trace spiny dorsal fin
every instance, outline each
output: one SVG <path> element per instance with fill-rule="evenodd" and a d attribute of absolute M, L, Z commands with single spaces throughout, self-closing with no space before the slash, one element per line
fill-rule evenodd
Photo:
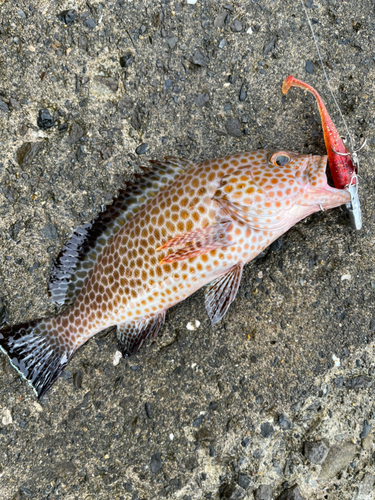
<path fill-rule="evenodd" d="M 169 157 L 162 161 L 150 161 L 156 168 L 151 170 L 144 167 L 145 175 L 136 174 L 135 182 L 127 184 L 126 189 L 120 190 L 117 198 L 91 222 L 79 227 L 73 234 L 62 249 L 52 269 L 49 283 L 50 301 L 55 305 L 60 306 L 72 304 L 81 290 L 99 255 L 109 240 L 120 230 L 123 225 L 137 213 L 140 207 L 152 199 L 163 188 L 172 182 L 187 169 L 195 164 L 192 162 Z"/>

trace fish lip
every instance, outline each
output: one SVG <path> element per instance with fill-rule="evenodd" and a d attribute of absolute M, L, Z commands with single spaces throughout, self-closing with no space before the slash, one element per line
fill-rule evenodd
<path fill-rule="evenodd" d="M 324 192 L 326 193 L 342 199 L 342 205 L 350 201 L 350 195 L 347 189 L 331 187 L 328 183 L 327 175 L 328 161 L 328 155 L 310 155 L 306 160 L 306 169 L 315 166 L 315 170 L 318 174 L 318 176 L 324 176 L 325 185 L 313 186 L 310 184 L 308 191 L 312 194 L 316 194 Z M 326 207 L 329 208 L 330 204 Z M 317 206 L 321 206 L 318 203 Z"/>
<path fill-rule="evenodd" d="M 331 203 L 326 202 L 322 204 L 324 204 L 326 209 L 332 208 L 340 205 L 336 203 L 339 197 L 340 198 L 341 204 L 345 204 L 351 201 L 351 196 L 348 190 L 344 188 L 336 188 L 331 186 L 327 184 L 324 186 L 311 186 L 308 190 L 309 193 L 315 195 L 315 194 L 324 193 L 331 195 L 335 197 L 336 201 L 332 206 Z M 321 203 L 313 203 L 317 206 L 321 207 Z"/>

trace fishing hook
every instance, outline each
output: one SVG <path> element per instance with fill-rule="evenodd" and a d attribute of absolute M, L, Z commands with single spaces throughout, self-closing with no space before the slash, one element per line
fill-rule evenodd
<path fill-rule="evenodd" d="M 335 151 L 333 148 L 331 148 L 334 153 L 340 156 L 350 156 L 353 162 L 357 167 L 359 166 L 359 162 L 357 153 L 362 150 L 365 146 L 367 142 L 367 138 L 366 137 L 362 145 L 357 149 L 351 152 L 343 153 Z"/>

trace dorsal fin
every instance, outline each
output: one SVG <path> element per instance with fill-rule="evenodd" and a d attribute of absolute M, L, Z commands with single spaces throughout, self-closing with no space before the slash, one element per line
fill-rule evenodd
<path fill-rule="evenodd" d="M 115 235 L 127 221 L 131 219 L 138 211 L 140 207 L 157 195 L 160 190 L 169 184 L 184 171 L 195 164 L 192 162 L 176 158 L 167 157 L 164 161 L 151 161 L 152 165 L 157 167 L 152 170 L 142 166 L 145 171 L 144 175 L 136 174 L 136 181 L 128 183 L 125 189 L 119 191 L 118 197 L 114 199 L 113 203 L 102 212 L 91 222 L 83 225 L 78 228 L 63 247 L 52 269 L 49 283 L 50 301 L 55 305 L 60 306 L 72 304 L 82 288 L 96 261 L 98 256 L 106 245 L 109 239 Z"/>

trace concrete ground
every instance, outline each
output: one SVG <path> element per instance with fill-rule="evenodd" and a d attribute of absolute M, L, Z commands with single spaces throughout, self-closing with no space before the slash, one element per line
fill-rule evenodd
<path fill-rule="evenodd" d="M 357 145 L 367 136 L 367 147 L 361 152 L 360 191 L 364 224 L 362 232 L 351 231 L 340 209 L 314 215 L 297 225 L 245 269 L 238 296 L 224 320 L 211 329 L 199 293 L 171 310 L 161 334 L 135 357 L 117 362 L 114 332 L 99 334 L 80 350 L 51 391 L 40 401 L 0 354 L 0 497 L 5 500 L 30 498 L 55 500 L 148 499 L 346 499 L 371 500 L 374 482 L 375 354 L 374 180 L 375 18 L 373 1 L 307 0 L 306 4 L 333 90 Z M 316 103 L 311 95 L 294 88 L 283 98 L 280 84 L 289 73 L 308 82 L 320 92 L 342 134 L 345 130 L 333 105 L 300 1 L 262 0 L 217 1 L 213 0 L 69 1 L 0 2 L 0 324 L 14 324 L 53 314 L 46 288 L 52 263 L 74 228 L 92 219 L 142 163 L 171 154 L 196 161 L 265 146 L 323 155 L 324 145 Z M 49 111 L 42 124 L 38 119 L 41 108 Z"/>

